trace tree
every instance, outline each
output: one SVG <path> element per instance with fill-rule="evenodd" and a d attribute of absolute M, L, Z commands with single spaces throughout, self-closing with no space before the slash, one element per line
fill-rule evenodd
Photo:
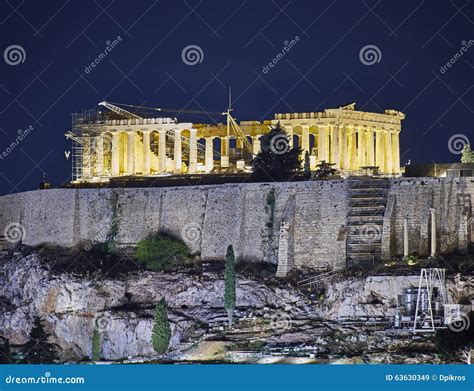
<path fill-rule="evenodd" d="M 163 354 L 167 351 L 171 337 L 171 331 L 167 313 L 167 304 L 164 297 L 158 303 L 155 308 L 154 324 L 152 332 L 152 344 L 155 351 L 159 354 Z"/>
<path fill-rule="evenodd" d="M 461 160 L 462 163 L 474 163 L 474 151 L 472 151 L 469 144 L 465 144 L 462 151 Z"/>
<path fill-rule="evenodd" d="M 289 137 L 279 123 L 268 131 L 269 132 L 261 136 L 261 150 L 252 161 L 252 177 L 257 180 L 262 181 L 285 181 L 291 179 L 297 171 L 301 170 L 301 161 L 300 156 L 302 149 L 298 147 L 291 148 Z"/>
<path fill-rule="evenodd" d="M 101 349 L 100 338 L 100 334 L 98 329 L 96 325 L 93 331 L 92 340 L 92 352 L 91 357 L 93 362 L 96 362 L 100 360 Z"/>
<path fill-rule="evenodd" d="M 308 151 L 305 152 L 304 161 L 304 165 L 303 174 L 305 179 L 310 179 L 311 175 L 310 166 L 310 156 Z"/>
<path fill-rule="evenodd" d="M 23 359 L 22 357 L 21 363 L 30 364 L 48 364 L 55 363 L 58 359 L 55 346 L 48 342 L 49 335 L 45 331 L 40 317 L 38 315 L 34 321 L 33 327 L 30 333 L 28 342 L 23 346 L 22 353 Z"/>
<path fill-rule="evenodd" d="M 328 163 L 324 160 L 317 165 L 317 170 L 316 168 L 315 174 L 318 179 L 325 179 L 329 176 L 335 175 L 338 171 L 335 169 L 331 167 L 335 165 L 335 163 Z"/>
<path fill-rule="evenodd" d="M 0 364 L 12 364 L 13 360 L 11 354 L 9 340 L 5 338 L 1 337 L 0 338 Z"/>
<path fill-rule="evenodd" d="M 224 275 L 225 279 L 224 306 L 227 312 L 228 316 L 229 328 L 233 327 L 232 326 L 233 318 L 233 313 L 235 308 L 236 298 L 236 281 L 235 262 L 235 258 L 233 248 L 230 244 L 227 249 L 226 259 L 225 264 L 225 271 Z"/>

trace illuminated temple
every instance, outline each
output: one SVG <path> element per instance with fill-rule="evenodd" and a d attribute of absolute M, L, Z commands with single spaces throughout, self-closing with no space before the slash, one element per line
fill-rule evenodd
<path fill-rule="evenodd" d="M 229 114 L 227 123 L 212 125 L 178 121 L 174 118 L 168 118 L 138 115 L 106 102 L 101 102 L 109 110 L 84 112 L 73 114 L 73 129 L 65 135 L 73 141 L 72 156 L 74 182 L 103 182 L 118 176 L 149 176 L 243 172 L 249 171 L 251 158 L 260 151 L 260 137 L 269 131 L 271 126 L 280 123 L 289 136 L 289 145 L 302 147 L 302 156 L 309 152 L 311 169 L 314 170 L 320 161 L 332 162 L 343 176 L 369 169 L 385 175 L 398 175 L 400 171 L 399 135 L 404 114 L 395 110 L 386 110 L 382 113 L 372 113 L 355 110 L 355 103 L 320 112 L 286 113 L 275 114 L 274 119 L 262 121 L 242 121 L 238 124 Z"/>

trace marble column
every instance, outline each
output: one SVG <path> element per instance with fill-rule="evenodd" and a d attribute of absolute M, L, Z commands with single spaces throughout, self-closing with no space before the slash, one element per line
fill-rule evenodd
<path fill-rule="evenodd" d="M 302 151 L 301 156 L 303 160 L 303 165 L 304 163 L 304 159 L 306 152 L 310 153 L 310 145 L 309 130 L 310 126 L 308 125 L 302 125 L 301 144 Z"/>
<path fill-rule="evenodd" d="M 327 127 L 325 126 L 318 126 L 318 162 L 323 161 L 323 160 L 327 162 L 328 162 L 329 158 L 327 151 L 328 151 L 328 136 Z"/>
<path fill-rule="evenodd" d="M 436 226 L 435 209 L 431 208 L 430 207 L 431 223 L 431 257 L 435 257 L 436 255 L 437 240 L 436 235 Z"/>
<path fill-rule="evenodd" d="M 385 172 L 392 175 L 393 171 L 392 152 L 391 133 L 390 131 L 386 131 L 384 136 L 385 140 Z"/>
<path fill-rule="evenodd" d="M 349 160 L 348 139 L 348 131 L 347 127 L 343 126 L 340 126 L 340 132 L 341 136 L 340 141 L 341 165 L 341 169 L 346 170 L 350 169 L 349 168 Z"/>
<path fill-rule="evenodd" d="M 134 175 L 135 173 L 135 138 L 136 136 L 134 131 L 128 131 L 127 134 L 127 175 Z"/>
<path fill-rule="evenodd" d="M 149 175 L 151 171 L 151 159 L 150 140 L 150 133 L 152 133 L 148 130 L 144 130 L 143 133 L 143 175 Z"/>
<path fill-rule="evenodd" d="M 229 137 L 225 136 L 226 137 L 221 137 L 221 168 L 228 168 L 229 166 L 229 141 L 230 143 Z"/>
<path fill-rule="evenodd" d="M 340 150 L 339 143 L 340 145 L 339 138 L 339 130 L 338 126 L 331 125 L 331 130 L 331 163 L 335 163 L 335 168 L 338 169 L 340 168 L 340 157 L 339 150 Z"/>
<path fill-rule="evenodd" d="M 159 171 L 161 173 L 165 173 L 166 171 L 166 162 L 167 158 L 166 153 L 166 130 L 159 130 L 159 147 L 158 151 Z"/>
<path fill-rule="evenodd" d="M 383 153 L 384 149 L 383 138 L 383 134 L 381 130 L 377 129 L 376 132 L 376 155 L 375 157 L 376 163 L 375 165 L 379 167 L 379 172 L 384 172 L 384 157 Z"/>
<path fill-rule="evenodd" d="M 102 176 L 103 174 L 104 149 L 103 140 L 103 135 L 98 135 L 95 139 L 96 160 L 96 175 L 98 176 Z"/>
<path fill-rule="evenodd" d="M 372 129 L 368 129 L 366 135 L 366 139 L 367 145 L 366 150 L 367 148 L 367 160 L 366 162 L 368 166 L 375 166 L 375 156 L 374 145 L 375 147 L 374 138 L 374 132 Z"/>
<path fill-rule="evenodd" d="M 358 168 L 357 157 L 357 149 L 356 136 L 356 132 L 354 128 L 350 128 L 349 139 L 349 160 L 350 170 L 355 170 Z"/>
<path fill-rule="evenodd" d="M 207 173 L 211 172 L 214 166 L 214 154 L 213 143 L 214 137 L 206 137 L 205 140 L 205 172 Z"/>
<path fill-rule="evenodd" d="M 189 173 L 196 173 L 197 171 L 197 162 L 198 158 L 197 151 L 197 129 L 190 129 L 190 133 L 189 160 Z"/>
<path fill-rule="evenodd" d="M 409 241 L 408 230 L 408 220 L 406 217 L 404 220 L 404 258 L 407 258 L 409 255 L 409 244 L 408 239 Z"/>
<path fill-rule="evenodd" d="M 399 139 L 399 133 L 400 132 L 396 131 L 392 134 L 392 147 L 393 173 L 395 174 L 399 174 L 400 172 L 400 160 Z"/>
<path fill-rule="evenodd" d="M 260 151 L 261 150 L 260 139 L 260 135 L 256 135 L 258 136 L 252 136 L 252 143 L 253 155 L 257 155 Z"/>
<path fill-rule="evenodd" d="M 119 165 L 120 159 L 119 155 L 120 151 L 120 134 L 119 132 L 116 132 L 112 133 L 112 138 L 111 159 L 111 176 L 119 176 Z"/>
<path fill-rule="evenodd" d="M 358 168 L 362 167 L 367 166 L 366 161 L 366 149 L 367 145 L 366 138 L 366 133 L 365 129 L 360 128 L 359 127 L 357 136 L 358 138 L 357 152 L 358 160 Z"/>
<path fill-rule="evenodd" d="M 181 135 L 182 129 L 175 129 L 174 132 L 174 173 L 177 174 L 181 174 L 182 172 L 182 137 Z"/>
<path fill-rule="evenodd" d="M 83 145 L 82 152 L 82 177 L 85 178 L 90 178 L 92 175 L 92 150 L 91 141 L 89 138 L 85 138 Z"/>
<path fill-rule="evenodd" d="M 290 126 L 284 126 L 286 132 L 288 136 L 289 144 L 290 148 L 294 147 L 293 146 L 293 135 L 294 131 L 293 130 L 293 126 L 289 125 Z"/>

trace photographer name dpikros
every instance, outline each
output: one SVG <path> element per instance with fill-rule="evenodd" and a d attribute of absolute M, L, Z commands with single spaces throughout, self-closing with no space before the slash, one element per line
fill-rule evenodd
<path fill-rule="evenodd" d="M 428 381 L 451 382 L 466 382 L 466 375 L 454 375 L 448 374 L 450 375 L 422 374 L 385 374 L 385 380 L 389 382 L 395 381 L 396 382 L 413 382 Z"/>

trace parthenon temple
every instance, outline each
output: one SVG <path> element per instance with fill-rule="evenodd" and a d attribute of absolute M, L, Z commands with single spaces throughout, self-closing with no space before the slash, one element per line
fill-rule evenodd
<path fill-rule="evenodd" d="M 395 110 L 386 110 L 382 113 L 355 111 L 355 103 L 332 109 L 327 109 L 321 112 L 285 113 L 275 114 L 273 120 L 255 121 L 241 121 L 238 125 L 239 133 L 233 133 L 228 124 L 211 125 L 186 122 L 178 122 L 175 118 L 126 116 L 120 112 L 92 111 L 73 114 L 73 129 L 65 135 L 73 140 L 73 181 L 82 182 L 106 181 L 113 177 L 126 176 L 150 176 L 190 174 L 203 174 L 217 172 L 244 172 L 249 170 L 251 158 L 260 151 L 260 137 L 269 131 L 270 127 L 280 123 L 289 136 L 289 145 L 302 147 L 302 158 L 307 151 L 310 156 L 310 167 L 313 171 L 321 160 L 332 163 L 342 175 L 348 175 L 366 168 L 376 168 L 379 173 L 397 176 L 400 172 L 399 135 L 404 114 Z"/>

